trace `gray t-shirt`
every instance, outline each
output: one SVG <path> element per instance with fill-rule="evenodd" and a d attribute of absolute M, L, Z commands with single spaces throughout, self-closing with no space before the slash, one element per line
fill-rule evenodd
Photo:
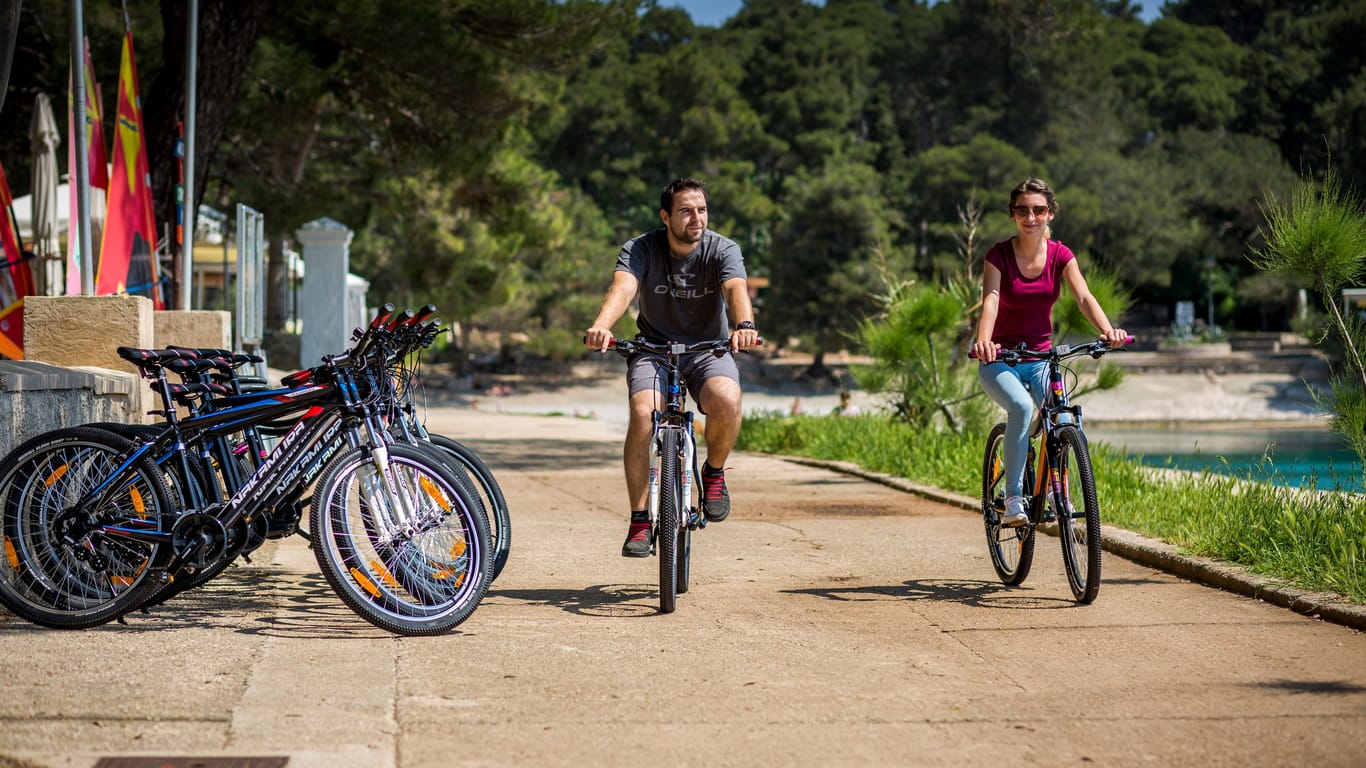
<path fill-rule="evenodd" d="M 721 285 L 729 279 L 746 277 L 740 246 L 729 239 L 706 229 L 700 244 L 686 258 L 672 258 L 664 227 L 628 240 L 621 249 L 615 270 L 633 273 L 638 282 L 638 302 L 640 310 L 637 322 L 640 334 L 653 341 L 675 341 L 688 343 L 728 337 L 728 325 Z"/>

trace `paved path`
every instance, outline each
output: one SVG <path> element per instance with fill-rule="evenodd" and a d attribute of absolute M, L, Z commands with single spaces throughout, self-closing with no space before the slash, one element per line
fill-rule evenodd
<path fill-rule="evenodd" d="M 113 757 L 279 757 L 295 768 L 491 765 L 1023 765 L 1360 766 L 1366 750 L 1366 637 L 1354 630 L 1194 583 L 1106 554 L 1101 598 L 1088 608 L 1072 604 L 1053 539 L 1042 540 L 1033 575 L 1023 588 L 1005 589 L 993 577 L 977 519 L 966 511 L 846 475 L 751 454 L 732 458 L 733 518 L 694 536 L 693 586 L 672 616 L 656 613 L 656 562 L 617 557 L 624 530 L 619 427 L 600 421 L 446 410 L 433 413 L 431 426 L 475 446 L 498 474 L 515 515 L 512 558 L 482 606 L 456 632 L 437 638 L 396 638 L 369 627 L 335 600 L 299 538 L 267 546 L 254 560 L 149 615 L 85 632 L 52 632 L 0 614 L 0 766 L 190 765 L 165 761 L 115 762 Z"/>

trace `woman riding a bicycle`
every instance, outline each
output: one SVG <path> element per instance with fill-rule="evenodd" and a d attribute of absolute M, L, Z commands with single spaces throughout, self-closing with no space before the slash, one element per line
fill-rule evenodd
<path fill-rule="evenodd" d="M 1024 346 L 1037 352 L 1051 348 L 1052 309 L 1065 282 L 1085 317 L 1113 347 L 1122 346 L 1129 337 L 1125 330 L 1113 327 L 1098 301 L 1092 296 L 1071 249 L 1051 237 L 1051 223 L 1059 210 L 1055 194 L 1042 179 L 1028 178 L 1011 190 L 1008 210 L 1018 230 L 1015 236 L 992 246 L 986 254 L 983 272 L 982 309 L 971 353 L 980 361 L 979 378 L 987 394 L 1008 413 L 1004 449 L 1007 504 L 1000 525 L 1010 527 L 1024 525 L 1029 519 L 1022 481 L 1027 453 L 1030 423 L 1046 392 L 1046 361 L 1028 361 L 1009 366 L 997 361 L 997 349 Z"/>

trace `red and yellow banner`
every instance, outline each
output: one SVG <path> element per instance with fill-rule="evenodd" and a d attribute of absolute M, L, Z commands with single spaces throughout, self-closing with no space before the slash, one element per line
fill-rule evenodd
<path fill-rule="evenodd" d="M 113 152 L 113 167 L 109 187 L 108 208 L 95 287 L 95 294 L 136 293 L 152 298 L 157 309 L 163 308 L 159 296 L 156 257 L 156 240 L 151 182 L 142 117 L 132 34 L 129 30 L 125 35 L 122 48 Z"/>
<path fill-rule="evenodd" d="M 4 267 L 0 271 L 0 355 L 12 359 L 23 359 L 23 301 L 32 291 L 30 264 L 24 259 L 12 210 L 12 195 L 2 166 L 0 166 L 0 254 L 3 258 Z"/>

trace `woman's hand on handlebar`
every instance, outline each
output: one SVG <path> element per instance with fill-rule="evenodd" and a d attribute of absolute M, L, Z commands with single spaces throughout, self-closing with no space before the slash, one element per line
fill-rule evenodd
<path fill-rule="evenodd" d="M 1100 334 L 1099 338 L 1105 341 L 1111 347 L 1120 347 L 1132 342 L 1135 338 L 1123 329 L 1117 328 L 1113 328 L 1108 332 Z"/>
<path fill-rule="evenodd" d="M 990 363 L 995 361 L 999 347 L 1000 346 L 991 341 L 975 340 L 972 346 L 970 356 L 975 358 L 984 363 Z"/>
<path fill-rule="evenodd" d="M 584 341 L 585 345 L 600 352 L 607 351 L 611 343 L 613 336 L 611 329 L 596 327 L 591 327 L 585 332 Z"/>

